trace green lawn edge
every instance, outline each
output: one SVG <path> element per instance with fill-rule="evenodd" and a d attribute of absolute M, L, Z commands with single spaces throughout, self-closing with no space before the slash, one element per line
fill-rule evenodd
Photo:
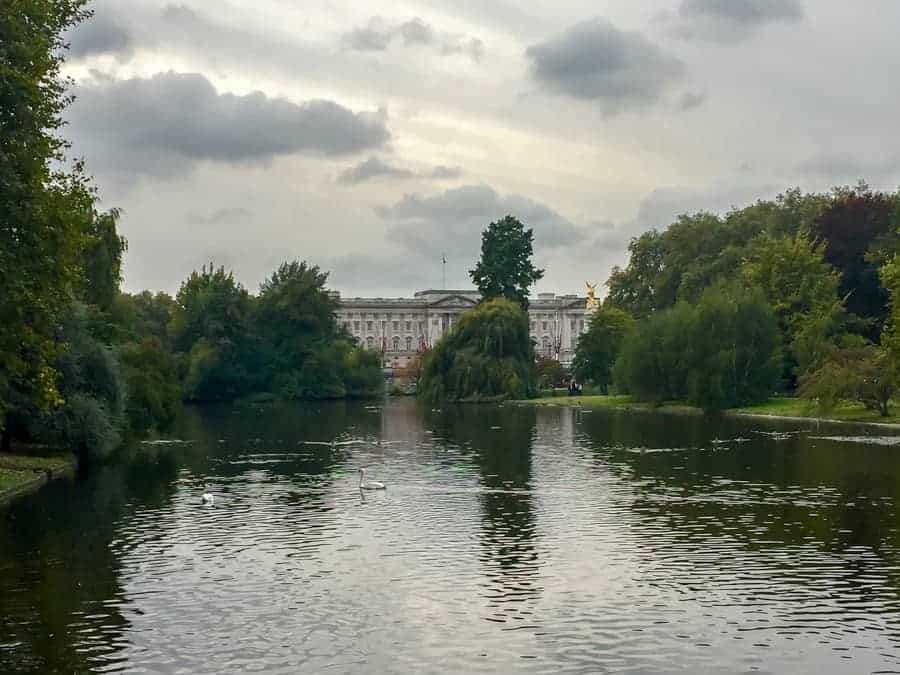
<path fill-rule="evenodd" d="M 796 398 L 776 397 L 759 404 L 724 411 L 723 414 L 736 416 L 811 419 L 822 421 L 845 422 L 886 425 L 900 425 L 900 407 L 894 406 L 893 414 L 884 418 L 875 411 L 865 409 L 861 403 L 845 402 L 826 414 L 821 413 L 806 401 Z M 516 404 L 539 406 L 562 406 L 592 409 L 653 410 L 662 412 L 699 415 L 704 413 L 701 409 L 679 401 L 667 402 L 661 405 L 635 401 L 630 396 L 617 396 L 591 395 L 589 396 L 569 396 L 546 397 L 515 401 Z"/>
<path fill-rule="evenodd" d="M 0 453 L 0 505 L 5 505 L 17 497 L 36 490 L 50 480 L 73 474 L 76 467 L 76 461 L 73 455 L 54 455 L 14 454 Z"/>

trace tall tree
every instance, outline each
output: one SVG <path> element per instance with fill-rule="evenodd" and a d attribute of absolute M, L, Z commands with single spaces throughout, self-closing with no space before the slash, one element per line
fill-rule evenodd
<path fill-rule="evenodd" d="M 611 380 L 611 371 L 624 341 L 634 329 L 635 324 L 634 319 L 625 312 L 613 307 L 603 307 L 592 316 L 588 329 L 579 339 L 572 369 L 578 379 L 596 384 L 606 393 Z"/>
<path fill-rule="evenodd" d="M 888 293 L 879 283 L 878 264 L 870 258 L 874 247 L 890 235 L 895 226 L 897 206 L 896 200 L 893 196 L 871 190 L 862 183 L 858 188 L 836 190 L 830 203 L 815 221 L 813 234 L 825 242 L 825 258 L 841 275 L 840 292 L 846 299 L 846 307 L 848 311 L 864 319 L 869 319 L 871 326 L 866 336 L 877 340 L 888 311 Z"/>
<path fill-rule="evenodd" d="M 481 293 L 484 301 L 501 296 L 517 303 L 525 309 L 528 305 L 528 296 L 530 287 L 544 276 L 544 270 L 535 268 L 532 262 L 533 250 L 533 230 L 525 228 L 519 220 L 511 216 L 507 216 L 501 220 L 490 223 L 482 235 L 481 259 L 469 274 Z"/>
<path fill-rule="evenodd" d="M 78 166 L 68 174 L 53 170 L 64 161 L 65 143 L 59 135 L 63 111 L 71 99 L 65 94 L 68 81 L 59 74 L 65 48 L 63 33 L 86 17 L 85 0 L 7 0 L 0 12 L 0 428 L 4 427 L 12 397 L 44 408 L 59 400 L 56 384 L 59 375 L 52 366 L 59 351 L 56 332 L 70 300 L 69 291 L 78 281 L 80 256 L 86 224 L 92 216 L 94 199 L 86 178 Z M 4 445 L 10 437 L 4 433 Z"/>

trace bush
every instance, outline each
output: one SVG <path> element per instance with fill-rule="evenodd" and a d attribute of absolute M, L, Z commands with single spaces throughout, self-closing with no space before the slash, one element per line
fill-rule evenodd
<path fill-rule="evenodd" d="M 174 420 L 180 399 L 176 359 L 165 349 L 158 338 L 146 338 L 140 342 L 127 344 L 120 349 L 119 356 L 128 392 L 128 399 L 125 411 L 131 430 L 142 433 L 154 428 L 162 430 L 170 427 Z"/>
<path fill-rule="evenodd" d="M 481 401 L 532 397 L 537 392 L 533 348 L 529 335 L 527 315 L 517 304 L 509 300 L 497 298 L 483 303 L 462 315 L 454 328 L 425 357 L 418 389 L 419 396 L 428 401 Z"/>
<path fill-rule="evenodd" d="M 889 402 L 896 389 L 896 382 L 887 354 L 883 349 L 872 346 L 834 350 L 819 369 L 801 378 L 799 393 L 800 397 L 815 402 L 821 412 L 828 412 L 832 410 L 843 400 L 859 401 L 868 409 L 878 411 L 881 416 L 889 416 Z"/>

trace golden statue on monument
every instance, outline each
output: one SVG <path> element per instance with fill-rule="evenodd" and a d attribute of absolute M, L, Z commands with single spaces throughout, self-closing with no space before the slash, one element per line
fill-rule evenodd
<path fill-rule="evenodd" d="M 596 297 L 596 283 L 592 284 L 589 282 L 585 282 L 587 290 L 587 295 L 586 310 L 588 313 L 592 313 L 599 309 L 600 305 Z"/>

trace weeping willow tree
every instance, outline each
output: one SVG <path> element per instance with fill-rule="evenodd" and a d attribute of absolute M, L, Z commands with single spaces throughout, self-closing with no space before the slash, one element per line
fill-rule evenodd
<path fill-rule="evenodd" d="M 463 315 L 455 326 L 424 359 L 418 390 L 420 397 L 429 402 L 445 401 L 470 402 L 528 398 L 536 393 L 536 382 L 533 347 L 529 335 L 527 314 L 514 302 L 500 297 L 483 303 Z"/>

